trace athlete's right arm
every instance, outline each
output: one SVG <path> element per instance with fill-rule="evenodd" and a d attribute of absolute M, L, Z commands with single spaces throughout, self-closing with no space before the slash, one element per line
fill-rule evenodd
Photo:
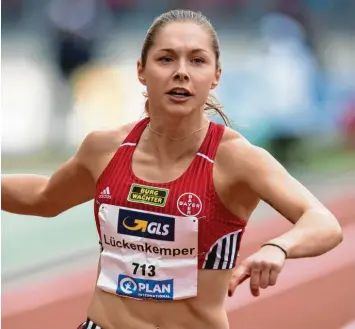
<path fill-rule="evenodd" d="M 50 177 L 35 175 L 16 174 L 14 175 L 2 175 L 1 180 L 1 187 L 2 191 L 1 200 L 1 209 L 8 212 L 27 215 L 32 215 L 46 217 L 53 217 L 75 206 L 90 200 L 94 197 L 96 183 L 90 169 L 97 153 L 97 142 L 96 133 L 91 133 L 85 139 L 76 154 L 65 163 Z"/>

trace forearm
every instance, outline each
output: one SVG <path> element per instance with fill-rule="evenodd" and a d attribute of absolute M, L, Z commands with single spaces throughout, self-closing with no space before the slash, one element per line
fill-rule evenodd
<path fill-rule="evenodd" d="M 43 206 L 45 204 L 41 198 L 41 193 L 47 185 L 49 179 L 45 176 L 33 175 L 2 175 L 1 180 L 1 209 L 8 212 L 27 215 L 49 216 Z"/>
<path fill-rule="evenodd" d="M 270 242 L 275 243 L 283 247 L 287 252 L 289 258 L 313 257 L 321 255 L 337 246 L 342 240 L 342 233 L 341 228 L 337 220 L 331 213 L 327 211 L 309 210 L 302 215 L 291 230 L 276 238 L 271 240 Z"/>

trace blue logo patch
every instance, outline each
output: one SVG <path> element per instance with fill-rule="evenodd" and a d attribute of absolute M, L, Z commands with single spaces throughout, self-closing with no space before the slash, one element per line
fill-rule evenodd
<path fill-rule="evenodd" d="M 118 233 L 133 236 L 141 237 L 158 240 L 169 241 L 174 241 L 175 237 L 175 218 L 161 215 L 151 214 L 141 212 L 123 209 L 120 209 L 118 216 L 118 226 L 117 231 Z"/>
<path fill-rule="evenodd" d="M 174 295 L 174 287 L 173 279 L 167 280 L 159 280 L 161 281 L 154 280 L 150 280 L 134 278 L 121 274 L 120 274 L 118 278 L 118 283 L 116 292 L 118 295 L 122 295 L 131 297 L 136 298 L 147 298 L 163 300 L 172 300 Z"/>

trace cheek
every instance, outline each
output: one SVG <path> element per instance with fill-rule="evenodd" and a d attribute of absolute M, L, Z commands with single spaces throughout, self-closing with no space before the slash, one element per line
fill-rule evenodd
<path fill-rule="evenodd" d="M 167 84 L 163 81 L 165 81 L 160 71 L 158 70 L 150 70 L 146 72 L 146 83 L 147 91 L 151 93 L 152 94 L 161 92 L 162 88 Z"/>
<path fill-rule="evenodd" d="M 196 88 L 199 92 L 200 93 L 204 95 L 208 94 L 210 92 L 212 84 L 214 80 L 214 74 L 206 73 L 207 74 L 196 75 L 194 80 L 194 84 Z"/>
<path fill-rule="evenodd" d="M 146 71 L 146 75 L 147 81 L 150 81 L 152 85 L 153 84 L 161 85 L 162 83 L 166 83 L 166 80 L 170 78 L 171 78 L 171 73 L 168 68 L 160 67 L 157 65 L 152 64 L 151 66 L 150 64 L 149 70 Z"/>

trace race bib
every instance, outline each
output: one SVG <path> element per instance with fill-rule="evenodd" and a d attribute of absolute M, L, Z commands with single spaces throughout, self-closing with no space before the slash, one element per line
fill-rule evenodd
<path fill-rule="evenodd" d="M 100 204 L 99 213 L 103 251 L 101 255 L 101 269 L 97 283 L 98 287 L 105 291 L 123 296 L 140 299 L 173 300 L 197 296 L 197 268 L 198 234 L 198 220 L 194 217 L 185 217 L 166 215 L 158 213 L 120 207 L 112 205 Z"/>

